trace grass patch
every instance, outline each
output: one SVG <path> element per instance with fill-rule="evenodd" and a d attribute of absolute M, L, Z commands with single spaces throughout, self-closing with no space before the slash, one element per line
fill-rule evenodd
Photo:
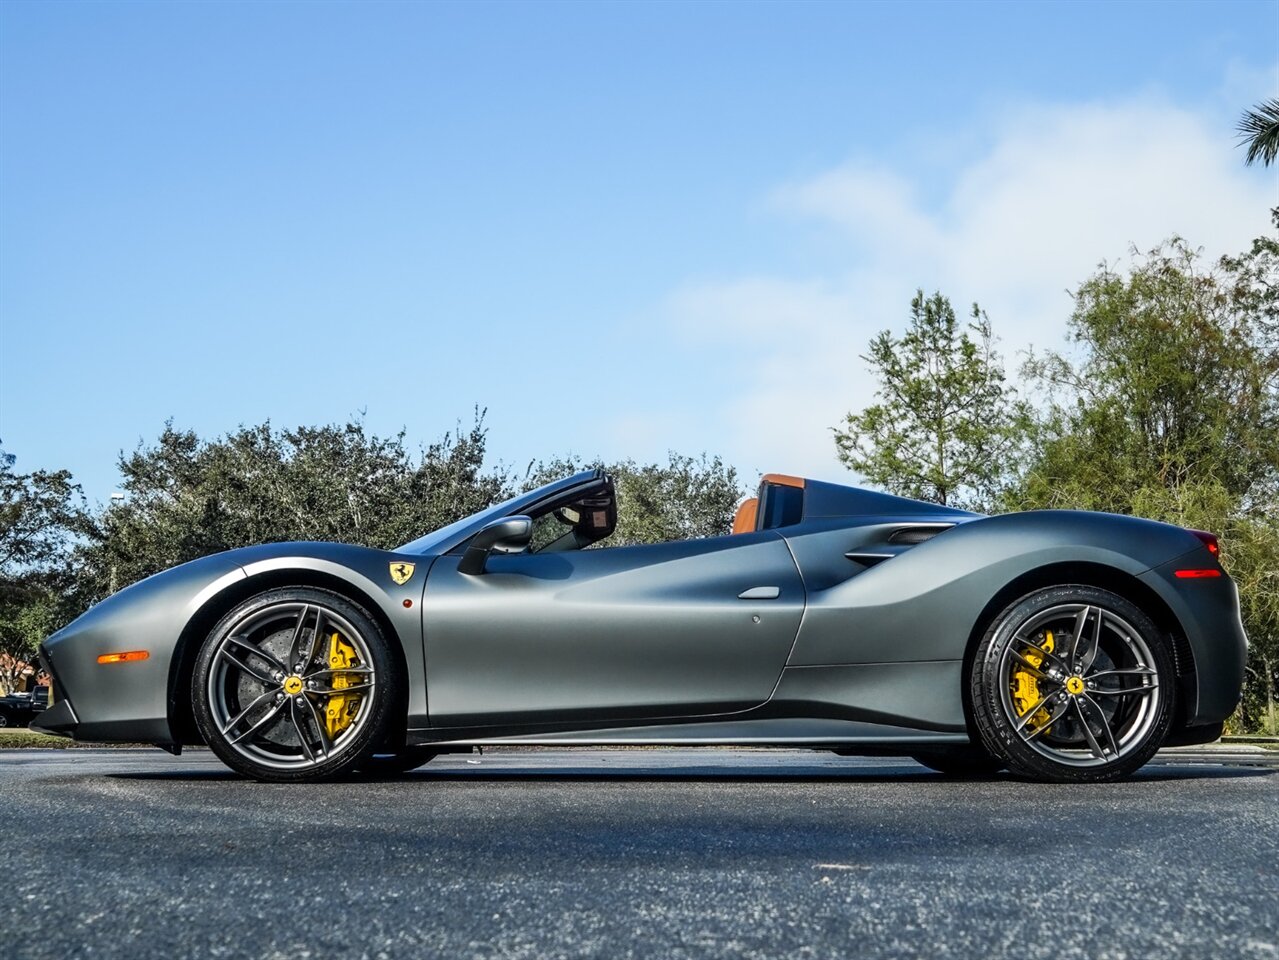
<path fill-rule="evenodd" d="M 44 748 L 59 749 L 71 746 L 73 742 L 67 738 L 55 737 L 24 728 L 17 727 L 0 728 L 0 749 L 29 748 Z"/>
<path fill-rule="evenodd" d="M 133 748 L 147 746 L 147 744 L 82 742 L 74 741 L 68 738 L 53 736 L 25 728 L 14 727 L 10 728 L 0 728 L 0 749 L 73 749 L 78 748 L 129 747 Z"/>
<path fill-rule="evenodd" d="M 1272 739 L 1259 739 L 1255 740 L 1243 739 L 1239 739 L 1230 741 L 1233 743 L 1274 751 L 1279 751 L 1279 741 Z"/>

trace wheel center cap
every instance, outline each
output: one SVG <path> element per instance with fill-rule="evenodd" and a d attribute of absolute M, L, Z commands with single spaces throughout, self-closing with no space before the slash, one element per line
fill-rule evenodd
<path fill-rule="evenodd" d="M 1067 692 L 1072 695 L 1077 696 L 1083 693 L 1085 686 L 1083 677 L 1076 675 L 1068 678 L 1065 685 Z"/>
<path fill-rule="evenodd" d="M 301 677 L 296 675 L 289 675 L 283 682 L 282 687 L 285 693 L 291 695 L 295 695 L 301 693 L 303 686 L 303 681 Z"/>

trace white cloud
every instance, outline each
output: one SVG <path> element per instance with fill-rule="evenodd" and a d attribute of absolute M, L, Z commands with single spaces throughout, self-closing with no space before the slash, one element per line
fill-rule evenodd
<path fill-rule="evenodd" d="M 926 204 L 921 195 L 938 196 L 936 188 L 874 165 L 852 163 L 776 190 L 773 206 L 787 216 L 833 226 L 849 266 L 826 275 L 795 277 L 761 275 L 687 284 L 673 294 L 662 310 L 687 351 L 719 342 L 718 363 L 726 366 L 722 403 L 698 414 L 703 435 L 720 438 L 718 449 L 745 471 L 773 469 L 816 476 L 840 476 L 829 429 L 843 413 L 868 401 L 873 389 L 860 356 L 877 329 L 902 327 L 910 296 L 917 287 L 943 290 L 962 313 L 976 299 L 989 313 L 1007 356 L 1029 345 L 1059 344 L 1071 306 L 1066 291 L 1090 274 L 1101 260 L 1122 261 L 1132 245 L 1147 250 L 1176 232 L 1201 247 L 1209 257 L 1240 250 L 1268 227 L 1268 208 L 1279 202 L 1279 182 L 1273 174 L 1244 168 L 1227 123 L 1163 101 L 1144 98 L 1117 103 L 1022 106 L 993 123 L 988 149 L 952 169 L 938 203 Z"/>

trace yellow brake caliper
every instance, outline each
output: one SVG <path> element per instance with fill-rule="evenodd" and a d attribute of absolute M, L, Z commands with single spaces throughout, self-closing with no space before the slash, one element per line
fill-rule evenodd
<path fill-rule="evenodd" d="M 1035 676 L 1027 669 L 1020 669 L 1013 673 L 1014 684 L 1012 694 L 1019 716 L 1024 716 L 1042 700 Z M 1029 729 L 1036 730 L 1046 724 L 1049 718 L 1049 714 L 1046 708 L 1041 707 L 1027 723 Z M 1032 648 L 1024 654 L 1027 661 L 1038 669 L 1042 665 L 1044 657 Z M 1054 649 L 1054 638 L 1051 631 L 1046 631 L 1039 649 L 1051 653 Z"/>
<path fill-rule="evenodd" d="M 325 724 L 329 738 L 333 739 L 351 724 L 358 712 L 364 694 L 358 692 L 350 694 L 336 693 L 328 698 L 325 714 Z M 329 668 L 336 670 L 353 667 L 357 655 L 355 649 L 340 638 L 336 632 L 331 635 L 329 646 Z M 332 687 L 336 692 L 359 684 L 362 678 L 360 674 L 336 673 L 332 676 Z"/>

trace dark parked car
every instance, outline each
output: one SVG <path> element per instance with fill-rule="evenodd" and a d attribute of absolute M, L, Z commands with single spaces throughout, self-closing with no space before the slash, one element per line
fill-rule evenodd
<path fill-rule="evenodd" d="M 27 726 L 36 715 L 47 708 L 49 689 L 47 685 L 38 685 L 30 692 L 20 692 L 0 697 L 0 727 Z"/>

